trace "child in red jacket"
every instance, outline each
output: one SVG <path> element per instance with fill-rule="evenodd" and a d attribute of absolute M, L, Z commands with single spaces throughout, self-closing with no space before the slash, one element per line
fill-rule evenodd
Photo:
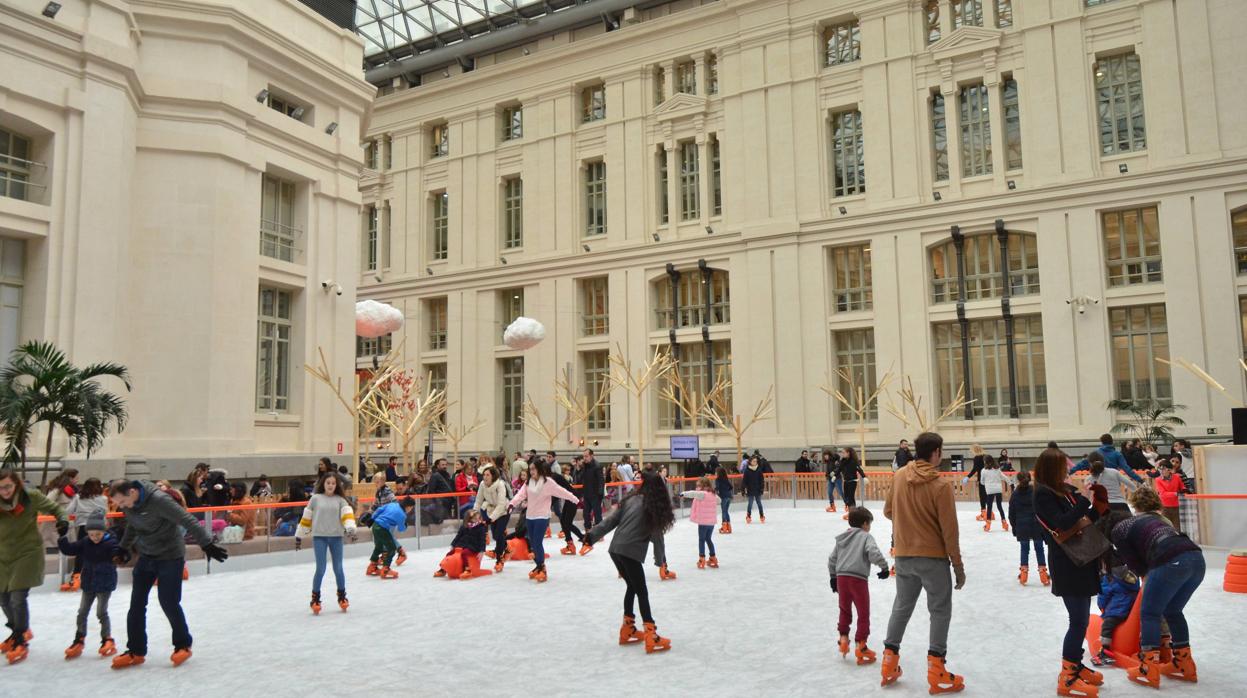
<path fill-rule="evenodd" d="M 1179 494 L 1186 491 L 1185 486 L 1180 476 L 1175 473 L 1176 466 L 1181 466 L 1181 455 L 1175 454 L 1171 457 L 1176 460 L 1176 464 L 1166 461 L 1160 463 L 1160 476 L 1154 480 L 1154 486 L 1160 497 L 1163 515 L 1171 522 L 1175 530 L 1180 532 L 1179 501 Z"/>

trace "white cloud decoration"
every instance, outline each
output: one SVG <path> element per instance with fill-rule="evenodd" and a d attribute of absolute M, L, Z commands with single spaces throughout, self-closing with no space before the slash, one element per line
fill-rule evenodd
<path fill-rule="evenodd" d="M 356 303 L 355 312 L 355 329 L 358 336 L 368 338 L 376 338 L 397 331 L 402 328 L 404 321 L 403 313 L 393 306 L 372 300 L 364 300 Z"/>
<path fill-rule="evenodd" d="M 530 349 L 540 343 L 546 337 L 546 330 L 540 321 L 525 317 L 519 317 L 508 326 L 503 335 L 503 343 L 511 349 L 524 350 Z"/>

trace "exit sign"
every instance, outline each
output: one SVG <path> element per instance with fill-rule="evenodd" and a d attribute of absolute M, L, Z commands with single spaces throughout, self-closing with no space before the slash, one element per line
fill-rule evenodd
<path fill-rule="evenodd" d="M 1216 435 L 1218 431 L 1218 429 L 1214 427 L 1210 427 L 1206 429 L 1206 434 L 1209 435 Z"/>

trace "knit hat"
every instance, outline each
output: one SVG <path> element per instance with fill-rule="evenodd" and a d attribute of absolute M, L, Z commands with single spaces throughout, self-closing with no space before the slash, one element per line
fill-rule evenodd
<path fill-rule="evenodd" d="M 85 527 L 87 531 L 97 530 L 101 531 L 106 530 L 105 517 L 104 513 L 101 511 L 97 511 L 92 513 L 86 518 Z"/>

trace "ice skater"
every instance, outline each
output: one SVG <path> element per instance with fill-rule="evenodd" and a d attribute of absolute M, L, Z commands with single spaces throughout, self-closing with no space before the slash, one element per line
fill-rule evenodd
<path fill-rule="evenodd" d="M 993 519 L 993 503 L 1000 516 L 1003 530 L 1009 532 L 1009 523 L 1002 504 L 1004 477 L 999 469 L 999 465 L 995 458 L 989 455 L 984 455 L 984 467 L 979 476 L 979 483 L 985 496 L 984 504 L 985 520 L 984 531 L 990 532 Z"/>
<path fill-rule="evenodd" d="M 391 569 L 391 562 L 397 552 L 398 547 L 394 533 L 405 531 L 407 527 L 406 518 L 408 512 L 414 510 L 416 505 L 415 500 L 409 497 L 405 497 L 400 500 L 388 503 L 373 512 L 371 530 L 374 543 L 374 547 L 366 573 L 370 576 L 378 576 L 382 579 L 396 579 L 400 575 Z"/>
<path fill-rule="evenodd" d="M 29 626 L 28 596 L 30 589 L 42 585 L 44 578 L 44 549 L 37 522 L 39 513 L 55 516 L 58 536 L 65 536 L 70 526 L 64 510 L 36 489 L 26 487 L 11 469 L 0 468 L 0 605 L 11 633 L 0 645 L 0 650 L 11 664 L 24 660 L 28 655 L 27 644 L 32 638 Z"/>
<path fill-rule="evenodd" d="M 857 628 L 854 638 L 854 653 L 858 665 L 874 663 L 877 654 L 867 647 L 870 628 L 870 601 L 867 575 L 872 564 L 881 567 L 877 578 L 888 579 L 890 575 L 888 564 L 870 532 L 873 516 L 868 509 L 857 507 L 848 512 L 849 529 L 836 537 L 836 544 L 828 558 L 828 566 L 831 590 L 839 595 L 838 649 L 846 658 L 850 647 L 848 635 L 854 607 L 857 612 Z"/>
<path fill-rule="evenodd" d="M 984 449 L 978 444 L 972 444 L 971 449 L 971 453 L 973 457 L 973 467 L 969 474 L 962 478 L 961 482 L 964 486 L 971 479 L 979 478 L 977 482 L 977 487 L 980 506 L 980 513 L 976 518 L 977 521 L 985 521 L 987 516 L 987 508 L 986 493 L 982 483 L 981 474 L 985 466 L 986 455 Z"/>
<path fill-rule="evenodd" d="M 478 490 L 473 510 L 481 513 L 494 539 L 495 547 L 492 556 L 495 560 L 494 571 L 500 573 L 509 554 L 507 547 L 507 528 L 509 517 L 507 510 L 508 499 L 506 482 L 502 480 L 498 466 L 489 466 L 483 471 L 481 484 Z"/>
<path fill-rule="evenodd" d="M 647 653 L 669 650 L 671 645 L 670 639 L 659 636 L 651 610 L 643 566 L 647 550 L 652 543 L 655 565 L 664 568 L 666 564 L 664 540 L 664 533 L 670 530 L 674 522 L 670 496 L 661 478 L 651 472 L 642 472 L 639 489 L 625 497 L 618 507 L 588 533 L 588 542 L 592 545 L 614 530 L 608 552 L 619 574 L 625 580 L 624 615 L 619 634 L 619 645 L 625 645 L 644 641 Z M 639 603 L 644 632 L 638 631 L 635 624 L 634 603 Z"/>
<path fill-rule="evenodd" d="M 473 575 L 471 563 L 474 559 L 478 561 L 486 546 L 486 537 L 487 527 L 479 510 L 474 508 L 467 511 L 462 524 L 452 541 L 447 557 L 456 556 L 461 560 L 462 568 L 459 578 L 463 580 L 471 579 Z M 440 566 L 432 576 L 439 578 L 448 576 L 446 569 Z"/>
<path fill-rule="evenodd" d="M 585 534 L 576 526 L 574 521 L 577 510 L 577 504 L 573 502 L 552 502 L 551 510 L 558 515 L 561 533 L 565 541 L 565 547 L 559 551 L 564 555 L 577 555 L 577 548 L 573 541 L 573 534 L 581 544 L 579 552 L 583 556 L 593 549 L 585 543 Z M 572 484 L 560 473 L 551 471 L 551 480 L 567 491 L 573 492 Z M 584 501 L 584 506 L 586 513 L 586 527 L 590 525 L 587 521 L 588 517 L 589 503 L 587 497 Z"/>
<path fill-rule="evenodd" d="M 1097 602 L 1101 615 L 1101 625 L 1100 634 L 1101 648 L 1099 652 L 1091 656 L 1091 662 L 1097 666 L 1115 664 L 1115 659 L 1110 655 L 1114 630 L 1129 617 L 1139 592 L 1139 578 L 1124 565 L 1120 565 L 1102 576 L 1100 581 L 1101 589 Z"/>
<path fill-rule="evenodd" d="M 719 530 L 720 534 L 732 534 L 730 514 L 730 507 L 733 496 L 733 487 L 726 470 L 723 466 L 717 466 L 716 471 L 715 488 L 721 509 L 722 522 Z"/>
<path fill-rule="evenodd" d="M 315 565 L 311 596 L 310 607 L 315 616 L 321 612 L 321 586 L 326 569 L 327 557 L 332 557 L 333 568 L 337 589 L 337 602 L 343 613 L 350 607 L 346 592 L 346 579 L 343 565 L 344 553 L 344 536 L 354 541 L 357 527 L 353 509 L 345 497 L 346 483 L 339 473 L 328 473 L 317 482 L 316 491 L 306 505 L 301 517 L 295 539 L 296 550 L 301 549 L 303 537 L 311 534 L 314 549 Z"/>
<path fill-rule="evenodd" d="M 94 605 L 100 626 L 101 644 L 98 653 L 105 658 L 116 653 L 115 641 L 112 637 L 108 605 L 111 595 L 117 588 L 117 562 L 128 562 L 128 554 L 119 547 L 117 539 L 105 530 L 105 514 L 101 511 L 95 511 L 84 519 L 84 534 L 72 543 L 65 534 L 58 538 L 58 548 L 63 555 L 74 557 L 81 569 L 80 578 L 81 599 L 76 622 L 76 632 L 73 642 L 65 651 L 66 660 L 82 655 L 85 643 L 88 618 Z"/>
<path fill-rule="evenodd" d="M 743 486 L 747 499 L 747 509 L 746 524 L 752 523 L 752 511 L 755 501 L 759 512 L 760 522 L 764 524 L 766 520 L 761 499 L 765 489 L 764 471 L 757 456 L 749 457 L 748 465 L 742 471 Z"/>
<path fill-rule="evenodd" d="M 841 457 L 839 463 L 839 470 L 843 483 L 843 499 L 846 509 L 843 519 L 847 520 L 850 512 L 856 505 L 856 494 L 860 476 L 862 482 L 866 482 L 866 475 L 863 469 L 855 451 L 852 447 L 846 447 L 841 450 Z"/>
<path fill-rule="evenodd" d="M 1029 577 L 1029 555 L 1032 543 L 1034 547 L 1040 581 L 1043 586 L 1048 586 L 1050 582 L 1045 553 L 1045 546 L 1040 525 L 1035 515 L 1033 500 L 1034 490 L 1030 473 L 1025 471 L 1019 471 L 1016 476 L 1018 483 L 1009 500 L 1008 519 L 1012 525 L 1012 531 L 1020 546 L 1020 565 L 1018 579 L 1021 585 L 1026 585 Z"/>
<path fill-rule="evenodd" d="M 548 527 L 553 498 L 559 498 L 575 504 L 578 500 L 575 494 L 559 485 L 550 478 L 551 470 L 548 462 L 538 461 L 529 466 L 529 476 L 509 504 L 508 513 L 523 502 L 527 504 L 526 526 L 528 543 L 533 554 L 535 566 L 529 577 L 540 583 L 547 581 L 543 538 Z"/>
<path fill-rule="evenodd" d="M 698 570 L 708 567 L 717 569 L 719 565 L 712 537 L 717 517 L 715 512 L 720 502 L 709 477 L 701 477 L 697 483 L 697 489 L 683 492 L 682 496 L 693 500 L 689 520 L 698 526 L 698 544 L 699 558 L 697 564 Z M 707 547 L 709 551 L 709 559 L 706 558 Z"/>

